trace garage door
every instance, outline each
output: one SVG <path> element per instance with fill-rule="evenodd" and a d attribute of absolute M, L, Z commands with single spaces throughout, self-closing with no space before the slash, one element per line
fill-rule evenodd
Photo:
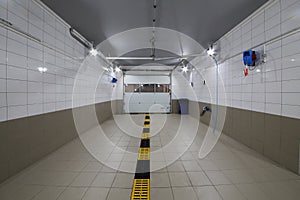
<path fill-rule="evenodd" d="M 136 76 L 128 75 L 124 77 L 124 112 L 127 113 L 171 113 L 171 97 L 170 80 L 170 76 Z"/>

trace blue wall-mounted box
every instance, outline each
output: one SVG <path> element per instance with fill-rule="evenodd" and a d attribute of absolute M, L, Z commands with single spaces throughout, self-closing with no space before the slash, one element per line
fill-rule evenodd
<path fill-rule="evenodd" d="M 243 52 L 243 57 L 244 65 L 251 66 L 255 66 L 257 58 L 256 52 L 252 50 L 248 50 Z"/>
<path fill-rule="evenodd" d="M 116 78 L 112 78 L 112 82 L 111 80 L 112 83 L 117 83 L 118 80 Z"/>

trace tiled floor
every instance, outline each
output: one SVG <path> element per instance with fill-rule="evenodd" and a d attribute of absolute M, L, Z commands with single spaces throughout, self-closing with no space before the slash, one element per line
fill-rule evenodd
<path fill-rule="evenodd" d="M 92 137 L 92 133 L 85 138 L 86 141 L 92 138 L 98 145 L 95 149 L 96 154 L 116 169 L 112 169 L 97 161 L 84 147 L 78 138 L 53 153 L 4 183 L 0 187 L 0 200 L 99 200 L 103 199 L 112 200 L 129 200 L 134 174 L 125 172 L 135 169 L 137 154 L 125 153 L 121 149 L 137 153 L 140 139 L 133 136 L 141 136 L 144 115 L 135 115 L 131 117 L 138 126 L 131 129 L 128 125 L 121 131 L 121 127 L 127 124 L 127 116 L 117 116 L 118 124 L 111 120 L 106 122 L 101 126 L 107 137 L 118 147 L 110 148 L 107 144 Z M 206 200 L 265 200 L 300 199 L 300 177 L 275 165 L 275 164 L 244 146 L 223 135 L 211 153 L 204 159 L 198 159 L 198 152 L 206 129 L 205 125 L 201 124 L 200 130 L 189 149 L 177 160 L 173 164 L 151 173 L 151 200 L 181 200 L 186 199 L 191 200 L 195 199 Z M 183 139 L 175 142 L 177 148 L 165 151 L 161 154 L 155 155 L 154 151 L 159 150 L 163 146 L 168 145 L 175 135 L 180 123 L 180 115 L 152 115 L 151 128 L 151 152 L 151 169 L 158 167 L 170 160 L 176 159 L 177 154 L 187 146 L 187 140 Z M 189 122 L 190 118 L 186 116 L 184 120 L 188 128 L 193 127 Z M 184 134 L 189 136 L 188 132 Z"/>

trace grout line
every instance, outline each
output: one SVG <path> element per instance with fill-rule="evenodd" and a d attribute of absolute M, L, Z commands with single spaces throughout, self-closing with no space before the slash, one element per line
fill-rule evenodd
<path fill-rule="evenodd" d="M 7 51 L 8 47 L 8 30 L 4 29 L 5 31 L 6 48 L 5 49 L 6 65 L 5 63 L 6 71 L 6 75 L 5 79 L 6 85 L 6 95 L 5 93 L 6 97 L 6 119 L 3 121 L 7 121 L 9 118 L 9 114 L 8 99 L 8 93 L 7 95 L 8 87 L 8 83 L 7 79 L 8 75 L 8 55 Z M 7 0 L 6 12 L 7 10 L 6 15 L 7 20 L 8 18 L 8 2 Z"/>

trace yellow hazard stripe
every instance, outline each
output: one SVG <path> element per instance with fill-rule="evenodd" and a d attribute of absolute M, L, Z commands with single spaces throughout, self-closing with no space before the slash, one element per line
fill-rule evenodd
<path fill-rule="evenodd" d="M 143 141 L 145 139 L 150 139 L 150 133 L 143 133 L 142 136 Z"/>
<path fill-rule="evenodd" d="M 131 200 L 150 200 L 150 179 L 134 179 L 134 183 L 132 191 Z"/>
<path fill-rule="evenodd" d="M 144 127 L 145 128 L 150 128 L 150 125 L 149 124 L 145 124 Z"/>
<path fill-rule="evenodd" d="M 139 149 L 138 160 L 150 160 L 150 148 L 141 148 Z"/>

